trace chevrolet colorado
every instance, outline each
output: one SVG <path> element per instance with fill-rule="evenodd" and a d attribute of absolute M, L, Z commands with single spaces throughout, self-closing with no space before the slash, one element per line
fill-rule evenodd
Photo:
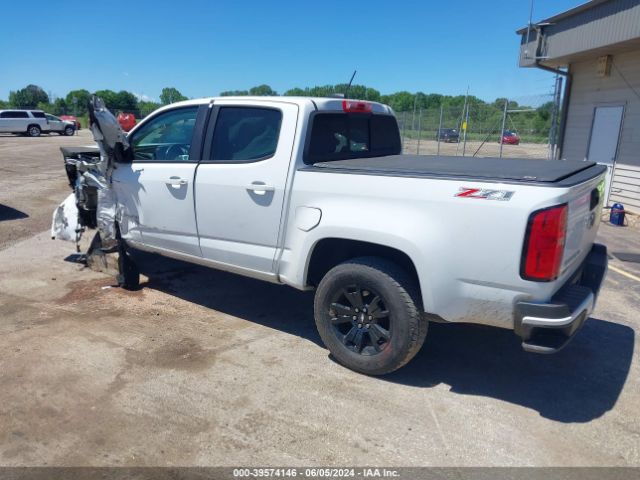
<path fill-rule="evenodd" d="M 160 108 L 126 134 L 98 97 L 91 100 L 89 118 L 98 149 L 63 149 L 66 169 L 74 192 L 54 213 L 52 236 L 72 240 L 86 228 L 98 227 L 102 248 L 120 250 L 120 281 L 123 286 L 137 286 L 139 275 L 129 251 L 138 249 L 301 289 L 315 289 L 315 321 L 322 340 L 340 364 L 360 372 L 374 375 L 392 372 L 409 361 L 423 345 L 429 321 L 479 323 L 513 330 L 521 338 L 524 350 L 547 354 L 561 349 L 589 317 L 608 266 L 605 247 L 594 244 L 602 206 L 604 167 L 591 162 L 401 155 L 401 140 L 393 110 L 379 103 L 329 98 L 261 97 L 225 97 L 184 101 Z"/>

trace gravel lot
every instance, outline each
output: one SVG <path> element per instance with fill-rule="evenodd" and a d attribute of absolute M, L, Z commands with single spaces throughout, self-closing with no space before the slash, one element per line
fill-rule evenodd
<path fill-rule="evenodd" d="M 432 325 L 423 350 L 408 366 L 385 378 L 370 378 L 351 372 L 332 361 L 316 334 L 312 314 L 312 294 L 142 254 L 143 288 L 133 293 L 112 287 L 113 279 L 84 268 L 75 261 L 73 244 L 50 240 L 48 231 L 52 210 L 69 193 L 58 147 L 65 145 L 86 145 L 92 141 L 86 129 L 78 136 L 29 138 L 0 136 L 0 432 L 0 466 L 37 465 L 182 465 L 273 465 L 490 466 L 494 465 L 579 466 L 640 465 L 640 375 L 637 330 L 639 323 L 640 283 L 631 277 L 640 275 L 640 236 L 638 230 L 602 225 L 600 236 L 615 256 L 595 313 L 574 341 L 558 355 L 540 356 L 524 353 L 510 331 L 467 325 Z"/>

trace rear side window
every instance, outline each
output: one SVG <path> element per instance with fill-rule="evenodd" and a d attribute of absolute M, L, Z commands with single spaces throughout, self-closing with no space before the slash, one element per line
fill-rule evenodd
<path fill-rule="evenodd" d="M 31 114 L 36 118 L 46 118 L 46 116 L 44 112 L 38 111 L 31 111 Z"/>
<path fill-rule="evenodd" d="M 307 152 L 305 156 L 305 163 L 312 163 L 353 158 L 372 157 L 398 154 L 402 151 L 398 126 L 395 117 L 389 115 L 334 113 L 319 113 L 313 117 L 311 132 Z"/>
<path fill-rule="evenodd" d="M 212 160 L 220 162 L 241 162 L 256 161 L 266 159 L 274 155 L 276 151 L 282 118 L 282 111 L 270 108 L 220 107 L 216 120 L 212 146 Z"/>
<path fill-rule="evenodd" d="M 7 111 L 0 113 L 0 118 L 29 118 L 29 117 L 26 111 Z"/>

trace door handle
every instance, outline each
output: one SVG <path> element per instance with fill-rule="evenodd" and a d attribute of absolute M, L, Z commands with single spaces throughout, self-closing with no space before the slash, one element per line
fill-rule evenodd
<path fill-rule="evenodd" d="M 273 186 L 267 185 L 263 183 L 254 182 L 252 183 L 246 187 L 246 189 L 252 191 L 257 194 L 262 195 L 266 194 L 266 192 L 270 192 L 275 191 L 275 187 Z"/>
<path fill-rule="evenodd" d="M 177 176 L 171 176 L 165 183 L 172 186 L 180 186 L 187 185 L 188 181 L 187 180 Z"/>

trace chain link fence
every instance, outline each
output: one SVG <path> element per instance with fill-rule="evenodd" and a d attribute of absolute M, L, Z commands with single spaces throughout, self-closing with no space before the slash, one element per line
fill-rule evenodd
<path fill-rule="evenodd" d="M 498 101 L 491 104 L 470 102 L 465 105 L 453 106 L 443 105 L 439 108 L 416 108 L 415 110 L 396 112 L 402 138 L 403 152 L 408 154 L 476 156 L 481 157 L 510 157 L 546 159 L 554 157 L 559 111 L 557 104 L 558 98 L 551 93 Z"/>

